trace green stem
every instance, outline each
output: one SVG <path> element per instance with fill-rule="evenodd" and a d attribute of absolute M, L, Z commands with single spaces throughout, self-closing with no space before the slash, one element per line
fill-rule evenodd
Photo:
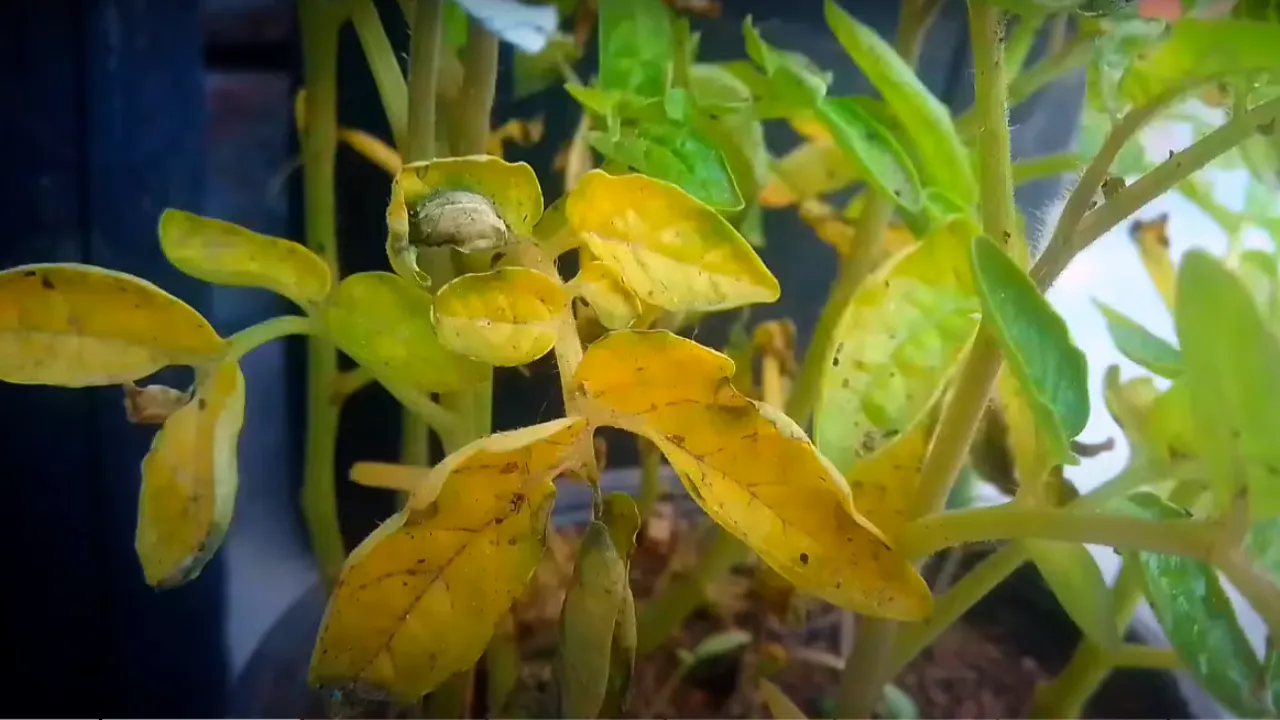
<path fill-rule="evenodd" d="M 1039 15 L 1019 16 L 1010 33 L 1005 49 L 1005 56 L 1006 72 L 1015 78 L 1022 72 L 1027 58 L 1036 39 L 1049 16 L 1045 14 Z"/>
<path fill-rule="evenodd" d="M 1246 557 L 1237 548 L 1219 553 L 1214 563 L 1227 579 L 1260 615 L 1266 624 L 1272 638 L 1280 637 L 1280 585 L 1258 571 Z"/>
<path fill-rule="evenodd" d="M 983 232 L 1009 253 L 1015 221 L 1011 159 L 1010 134 L 1007 121 L 1008 105 L 1003 49 L 1004 15 L 999 8 L 979 0 L 970 4 L 969 24 L 975 76 L 975 109 L 980 125 L 977 138 L 978 165 Z"/>
<path fill-rule="evenodd" d="M 443 31 L 444 0 L 416 0 L 412 27 L 410 51 L 410 66 L 408 82 L 408 133 L 407 144 L 402 148 L 406 163 L 429 160 L 435 157 L 438 73 L 442 48 L 444 44 Z"/>
<path fill-rule="evenodd" d="M 260 346 L 284 336 L 298 334 L 311 334 L 316 332 L 314 321 L 309 316 L 286 315 L 271 318 L 238 331 L 227 339 L 227 351 L 224 359 L 231 361 L 237 361 L 245 355 Z"/>
<path fill-rule="evenodd" d="M 305 243 L 326 262 L 333 277 L 339 277 L 335 208 L 335 157 L 338 141 L 337 106 L 337 63 L 339 31 L 346 10 L 337 3 L 303 3 L 299 7 L 303 52 L 303 78 L 306 89 L 306 128 L 301 134 L 303 166 Z M 303 485 L 301 495 L 303 513 L 321 575 L 329 584 L 336 580 L 345 558 L 336 497 L 336 446 L 340 406 L 332 399 L 332 388 L 338 373 L 338 355 L 328 340 L 314 336 L 308 339 L 307 388 L 307 413 Z"/>
<path fill-rule="evenodd" d="M 1023 538 L 1057 540 L 1109 546 L 1123 550 L 1139 550 L 1206 559 L 1210 555 L 1218 525 L 1201 520 L 1153 520 L 1122 515 L 1081 512 L 1073 509 L 1028 506 L 1024 503 L 1007 503 L 999 506 L 964 509 L 926 517 L 905 526 L 897 539 L 898 549 L 912 558 L 925 557 L 944 548 L 966 543 Z"/>
<path fill-rule="evenodd" d="M 389 40 L 373 0 L 359 0 L 352 7 L 351 18 L 376 86 L 396 147 L 403 149 L 407 145 L 408 127 L 408 94 L 406 82 L 393 48 Z"/>
<path fill-rule="evenodd" d="M 1154 669 L 1159 670 L 1177 670 L 1184 666 L 1175 652 L 1168 648 L 1150 646 L 1136 643 L 1123 645 L 1110 651 L 1108 660 L 1112 668 Z"/>
<path fill-rule="evenodd" d="M 641 436 L 636 436 L 637 445 L 640 464 L 640 490 L 637 502 L 640 518 L 645 519 L 650 517 L 665 488 L 661 475 L 661 467 L 662 455 L 658 447 L 650 440 Z"/>
<path fill-rule="evenodd" d="M 451 125 L 452 135 L 451 139 L 457 155 L 481 154 L 485 152 L 491 127 L 491 117 L 496 87 L 496 80 L 499 51 L 499 40 L 480 23 L 473 21 L 469 23 L 467 43 L 463 51 L 464 77 L 464 88 L 456 122 Z"/>
<path fill-rule="evenodd" d="M 1007 83 L 1007 101 L 1010 106 L 1018 105 L 1055 80 L 1086 65 L 1090 59 L 1093 47 L 1093 38 L 1077 36 L 1063 49 L 1041 60 L 1023 71 L 1010 60 L 1007 67 L 1009 73 L 1017 72 L 1017 76 Z M 977 134 L 982 126 L 982 113 L 976 104 L 957 118 L 956 123 L 957 130 L 962 136 L 971 137 Z M 1011 37 L 1011 42 L 1019 36 L 1016 28 Z"/>
<path fill-rule="evenodd" d="M 1016 186 L 1059 175 L 1074 174 L 1080 170 L 1080 161 L 1074 153 L 1069 152 L 1046 155 L 1015 161 L 1012 165 L 1013 184 Z"/>

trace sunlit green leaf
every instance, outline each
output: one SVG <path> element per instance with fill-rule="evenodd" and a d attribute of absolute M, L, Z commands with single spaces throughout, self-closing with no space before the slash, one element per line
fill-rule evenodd
<path fill-rule="evenodd" d="M 591 146 L 607 158 L 650 176 L 678 185 L 695 198 L 718 210 L 729 211 L 740 209 L 743 203 L 732 174 L 719 150 L 709 139 L 695 129 L 671 124 L 644 123 L 632 128 L 624 128 L 620 136 L 611 138 L 608 133 L 592 132 L 587 136 Z"/>
<path fill-rule="evenodd" d="M 1108 330 L 1116 347 L 1125 357 L 1143 367 L 1165 378 L 1174 379 L 1183 373 L 1183 363 L 1181 354 L 1177 348 L 1128 317 L 1100 301 L 1095 301 L 1105 318 Z"/>
<path fill-rule="evenodd" d="M 922 189 L 915 169 L 906 153 L 897 143 L 889 132 L 866 113 L 850 98 L 824 98 L 818 106 L 818 115 L 838 146 L 856 163 L 862 176 L 909 211 L 918 211 L 923 205 Z"/>
<path fill-rule="evenodd" d="M 1266 690 L 1258 682 L 1262 677 L 1262 667 L 1239 623 L 1229 596 L 1224 591 L 1213 567 L 1202 561 L 1190 558 L 1145 552 L 1137 554 L 1148 600 L 1166 636 L 1186 667 L 1215 698 L 1239 717 L 1262 717 L 1271 715 L 1266 703 L 1258 694 Z M 1142 492 L 1129 496 L 1126 507 L 1130 512 L 1152 519 L 1184 519 L 1187 513 L 1152 493 Z"/>
<path fill-rule="evenodd" d="M 1280 54 L 1275 51 L 1280 45 L 1280 24 L 1249 20 L 1183 18 L 1174 23 L 1168 37 L 1136 60 L 1126 72 L 1121 83 L 1121 91 L 1133 104 L 1144 104 L 1168 92 L 1218 78 L 1241 75 L 1251 72 L 1280 68 Z"/>
<path fill-rule="evenodd" d="M 765 42 L 749 17 L 744 20 L 743 31 L 747 53 L 751 60 L 763 70 L 768 82 L 765 101 L 776 106 L 783 112 L 812 109 L 825 95 L 832 79 L 831 73 L 819 69 L 806 57 L 799 53 L 777 49 Z"/>
<path fill-rule="evenodd" d="M 632 93 L 643 98 L 661 98 L 669 85 L 674 52 L 670 12 L 661 0 L 598 0 L 600 57 L 598 78 L 599 86 L 602 90 Z"/>
<path fill-rule="evenodd" d="M 1046 448 L 1051 454 L 1051 462 L 1075 464 L 1069 449 L 1069 441 L 1081 432 L 1088 420 L 1090 408 L 1087 381 L 1087 362 L 1083 354 L 1073 343 L 1065 323 L 1040 293 L 1030 278 L 990 239 L 980 235 L 972 244 L 972 258 L 975 281 L 982 304 L 984 318 L 995 333 L 1006 360 L 1031 404 L 1034 414 L 1048 441 L 1057 447 Z"/>
<path fill-rule="evenodd" d="M 1175 315 L 1197 435 L 1209 465 L 1217 508 L 1226 508 L 1242 486 L 1247 487 L 1251 516 L 1258 519 L 1280 515 L 1280 443 L 1275 442 L 1275 428 L 1280 427 L 1280 398 L 1275 391 L 1280 385 L 1280 340 L 1266 327 L 1252 298 L 1240 280 L 1209 253 L 1192 249 L 1183 256 L 1177 276 L 1178 301 Z"/>

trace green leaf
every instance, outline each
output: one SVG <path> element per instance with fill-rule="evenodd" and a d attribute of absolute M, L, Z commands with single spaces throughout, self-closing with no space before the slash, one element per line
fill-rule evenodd
<path fill-rule="evenodd" d="M 1280 443 L 1275 442 L 1274 429 L 1280 426 L 1280 401 L 1275 391 L 1280 385 L 1280 341 L 1267 327 L 1243 282 L 1212 256 L 1202 250 L 1190 250 L 1183 256 L 1177 278 L 1176 327 L 1184 361 L 1196 434 L 1211 472 L 1212 486 L 1218 509 L 1226 509 L 1242 485 L 1248 489 L 1251 516 L 1255 520 L 1280 514 Z"/>
<path fill-rule="evenodd" d="M 436 334 L 432 321 L 433 300 L 429 294 L 397 275 L 381 272 L 367 272 L 349 276 L 338 285 L 325 309 L 323 318 L 327 332 L 340 349 L 368 369 L 392 391 L 449 392 L 475 385 L 488 377 L 488 367 L 446 349 Z"/>
<path fill-rule="evenodd" d="M 1254 565 L 1278 584 L 1280 584 L 1280 518 L 1274 518 L 1254 523 L 1247 534 L 1244 545 L 1246 553 Z"/>
<path fill-rule="evenodd" d="M 1070 464 L 1075 463 L 1068 442 L 1083 430 L 1090 413 L 1086 358 L 1072 341 L 1066 324 L 1040 293 L 1029 277 L 990 239 L 980 235 L 973 241 L 971 256 L 976 284 L 986 320 L 994 331 L 1005 358 L 1024 391 L 1047 441 L 1051 443 L 1050 462 Z"/>
<path fill-rule="evenodd" d="M 627 92 L 646 98 L 661 98 L 669 87 L 674 53 L 671 14 L 661 0 L 598 0 L 600 53 L 598 83 L 601 90 Z"/>
<path fill-rule="evenodd" d="M 1271 715 L 1267 703 L 1257 696 L 1262 667 L 1238 621 L 1232 603 L 1223 588 L 1213 567 L 1197 559 L 1143 552 L 1137 554 L 1147 598 L 1169 641 L 1187 668 L 1216 699 L 1239 717 L 1262 717 Z M 1183 519 L 1187 515 L 1184 511 L 1150 492 L 1139 492 L 1128 497 L 1127 506 L 1134 514 L 1153 519 Z"/>
<path fill-rule="evenodd" d="M 857 20 L 831 0 L 826 0 L 825 11 L 827 23 L 843 47 L 881 95 L 924 161 L 921 170 L 928 185 L 939 187 L 968 206 L 977 201 L 977 190 L 968 153 L 956 130 L 949 109 L 927 89 L 911 67 L 890 44 L 884 41 L 875 30 Z"/>
<path fill-rule="evenodd" d="M 831 73 L 821 70 L 802 54 L 775 48 L 764 41 L 748 16 L 742 24 L 747 54 L 764 72 L 768 85 L 766 101 L 779 109 L 774 111 L 786 114 L 814 108 L 825 95 L 832 79 Z"/>
<path fill-rule="evenodd" d="M 1136 105 L 1144 104 L 1168 92 L 1203 84 L 1211 80 L 1280 67 L 1280 54 L 1275 49 L 1280 46 L 1280 25 L 1252 20 L 1226 19 L 1205 20 L 1184 17 L 1174 24 L 1168 38 L 1133 62 L 1121 80 L 1120 89 L 1124 96 Z"/>
<path fill-rule="evenodd" d="M 907 154 L 897 143 L 887 129 L 874 120 L 851 98 L 824 98 L 818 106 L 818 117 L 831 134 L 838 146 L 859 166 L 862 176 L 909 211 L 919 211 L 924 203 L 920 180 Z"/>
<path fill-rule="evenodd" d="M 1183 373 L 1183 365 L 1182 356 L 1178 349 L 1165 340 L 1157 336 L 1133 320 L 1100 301 L 1095 301 L 1104 317 L 1113 342 L 1120 353 L 1130 360 L 1160 376 L 1170 379 L 1175 379 Z"/>
<path fill-rule="evenodd" d="M 695 129 L 674 124 L 655 124 L 645 123 L 633 128 L 624 128 L 620 136 L 612 139 L 607 133 L 593 132 L 588 134 L 588 139 L 593 148 L 609 159 L 656 178 L 679 186 L 695 198 L 720 211 L 736 211 L 744 205 L 731 172 L 719 150 L 709 139 Z"/>
<path fill-rule="evenodd" d="M 1103 647 L 1115 647 L 1120 641 L 1112 599 L 1112 594 L 1096 562 L 1083 544 L 1037 540 L 1025 540 L 1026 545 L 1037 568 L 1068 614 L 1088 637 Z"/>
<path fill-rule="evenodd" d="M 1240 254 L 1237 273 L 1250 292 L 1260 312 L 1269 326 L 1274 327 L 1280 318 L 1280 268 L 1274 255 L 1260 250 L 1246 250 Z"/>
<path fill-rule="evenodd" d="M 514 57 L 512 69 L 514 99 L 518 100 L 537 93 L 555 84 L 561 79 L 561 65 L 570 65 L 580 58 L 582 50 L 571 36 L 557 32 L 540 52 L 530 53 L 517 52 Z"/>
<path fill-rule="evenodd" d="M 581 718 L 596 717 L 607 694 L 612 640 L 627 583 L 626 567 L 613 544 L 608 528 L 601 522 L 591 522 L 582 540 L 572 581 L 566 591 L 560 618 L 557 664 L 560 698 L 560 711 L 564 717 Z"/>

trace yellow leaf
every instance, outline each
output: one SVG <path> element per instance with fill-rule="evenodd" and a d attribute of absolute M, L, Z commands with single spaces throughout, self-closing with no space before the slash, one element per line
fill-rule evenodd
<path fill-rule="evenodd" d="M 460 354 L 492 365 L 509 367 L 523 365 L 542 357 L 553 347 L 560 317 L 567 309 L 568 297 L 561 282 L 533 269 L 521 267 L 505 267 L 491 272 L 462 275 L 441 288 L 435 299 L 433 317 L 437 333 L 445 346 Z"/>
<path fill-rule="evenodd" d="M 527 163 L 509 163 L 494 156 L 475 155 L 406 164 L 393 183 L 392 199 L 387 212 L 389 254 L 402 252 L 407 247 L 453 247 L 465 252 L 491 250 L 513 243 L 530 234 L 543 211 L 543 199 L 536 175 Z"/>
<path fill-rule="evenodd" d="M 665 331 L 617 331 L 589 346 L 576 374 L 583 404 L 599 421 L 648 437 L 662 450 L 692 496 L 713 519 L 743 541 L 795 586 L 844 608 L 904 620 L 917 619 L 928 614 L 932 601 L 927 587 L 906 558 L 893 551 L 878 530 L 854 509 L 850 489 L 838 471 L 819 453 L 798 426 L 774 407 L 749 400 L 730 385 L 735 364 L 724 355 Z"/>
<path fill-rule="evenodd" d="M 830 245 L 842 256 L 846 256 L 858 249 L 855 224 L 827 202 L 817 199 L 805 199 L 800 201 L 797 210 L 800 219 L 813 229 L 818 238 Z M 885 227 L 883 240 L 886 254 L 895 255 L 916 243 L 915 237 L 901 224 L 894 222 Z"/>
<path fill-rule="evenodd" d="M 854 466 L 847 476 L 855 505 L 860 513 L 892 540 L 909 520 L 923 464 L 928 448 L 933 426 L 928 416 L 924 416 L 905 432 Z"/>
<path fill-rule="evenodd" d="M 431 296 L 404 279 L 390 273 L 368 272 L 349 276 L 338 285 L 324 310 L 324 321 L 328 333 L 340 349 L 368 369 L 394 393 L 399 389 L 432 392 L 450 392 L 482 382 L 489 374 L 484 365 L 450 351 L 438 338 L 431 320 L 433 305 Z"/>
<path fill-rule="evenodd" d="M 349 128 L 339 128 L 339 139 L 346 143 L 354 150 L 367 159 L 393 176 L 399 173 L 402 167 L 402 159 L 397 151 L 379 138 L 361 130 Z"/>
<path fill-rule="evenodd" d="M 817 197 L 844 188 L 859 178 L 856 169 L 845 154 L 831 140 L 804 142 L 775 162 L 769 183 L 761 190 L 760 199 L 761 205 L 766 208 L 786 207 L 804 199 Z"/>
<path fill-rule="evenodd" d="M 349 474 L 352 481 L 362 486 L 411 493 L 424 484 L 430 472 L 430 467 L 425 467 L 381 462 L 364 461 L 353 464 Z"/>
<path fill-rule="evenodd" d="M 136 380 L 169 365 L 193 365 L 205 363 L 223 352 L 224 342 L 201 315 L 185 303 L 145 280 L 115 271 L 82 264 L 37 264 L 15 267 L 0 273 L 0 380 L 13 383 L 82 387 L 119 384 Z"/>
<path fill-rule="evenodd" d="M 599 261 L 592 261 L 583 265 L 569 287 L 589 304 L 603 325 L 612 330 L 628 328 L 641 313 L 643 308 L 633 292 L 624 284 L 621 277 L 611 266 Z"/>
<path fill-rule="evenodd" d="M 167 209 L 161 215 L 159 230 L 161 248 L 171 263 L 186 274 L 214 284 L 265 288 L 289 298 L 299 305 L 307 307 L 324 299 L 331 288 L 331 273 L 325 262 L 308 248 L 298 243 L 257 233 L 231 223 L 175 209 Z"/>
<path fill-rule="evenodd" d="M 591 451 L 589 426 L 580 418 L 567 418 L 480 439 L 458 450 L 432 469 L 425 483 L 410 495 L 404 508 L 367 537 L 348 558 L 328 604 L 310 666 L 309 681 L 315 686 L 378 690 L 411 702 L 479 659 L 501 618 L 524 590 L 545 549 L 546 523 L 555 495 L 553 480 L 563 471 L 579 464 Z"/>
<path fill-rule="evenodd" d="M 1163 214 L 1148 221 L 1135 221 L 1130 227 L 1131 238 L 1138 247 L 1142 262 L 1157 289 L 1167 308 L 1172 312 L 1175 306 L 1176 271 L 1170 258 L 1169 247 L 1170 241 L 1167 232 L 1168 214 Z"/>
<path fill-rule="evenodd" d="M 530 146 L 540 142 L 545 132 L 545 120 L 540 116 L 529 120 L 513 118 L 508 120 L 497 128 L 491 130 L 487 142 L 486 152 L 493 156 L 500 157 L 504 156 L 504 147 L 506 142 L 511 142 L 520 146 Z"/>
<path fill-rule="evenodd" d="M 244 379 L 237 363 L 229 362 L 218 366 L 200 385 L 193 400 L 170 416 L 153 439 L 152 447 L 142 461 L 142 476 L 135 544 L 147 583 L 158 588 L 173 587 L 195 578 L 221 545 L 232 516 L 238 482 L 237 467 L 237 440 L 244 420 Z"/>
<path fill-rule="evenodd" d="M 643 301 L 672 311 L 712 311 L 777 300 L 781 291 L 777 281 L 739 233 L 714 210 L 696 200 L 675 185 L 637 174 L 614 176 L 595 169 L 585 174 L 567 198 L 566 214 L 572 229 L 583 237 L 592 253 L 619 272 L 626 285 Z"/>
<path fill-rule="evenodd" d="M 968 261 L 959 243 L 947 235 L 928 238 L 889 260 L 861 284 L 840 320 L 832 354 L 825 362 L 814 415 L 814 437 L 821 450 L 836 466 L 846 471 L 912 426 L 941 393 L 977 327 L 980 309 L 968 277 Z"/>
<path fill-rule="evenodd" d="M 812 113 L 788 118 L 788 124 L 804 139 L 811 142 L 833 142 L 833 138 L 827 127 Z"/>

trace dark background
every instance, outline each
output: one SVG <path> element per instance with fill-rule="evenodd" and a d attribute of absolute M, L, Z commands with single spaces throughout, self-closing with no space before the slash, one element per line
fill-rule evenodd
<path fill-rule="evenodd" d="M 225 334 L 290 308 L 288 302 L 261 291 L 216 288 L 181 275 L 163 260 L 154 231 L 160 211 L 171 206 L 230 220 L 259 231 L 298 238 L 300 221 L 291 110 L 298 69 L 293 2 L 276 0 L 10 0 L 0 23 L 0 84 L 7 102 L 0 116 L 0 268 L 33 262 L 86 262 L 138 274 L 188 301 Z M 301 453 L 302 347 L 291 340 L 256 350 L 242 362 L 248 385 L 247 418 L 240 442 L 240 490 L 234 524 L 222 551 L 195 582 L 159 594 L 145 585 L 132 547 L 140 464 L 154 430 L 126 424 L 118 388 L 83 390 L 0 385 L 0 474 L 5 492 L 0 572 L 6 597 L 0 635 L 8 666 L 2 676 L 5 716 L 220 716 L 232 706 L 228 689 L 265 631 L 315 579 L 296 503 Z M 824 25 L 820 0 L 724 0 L 724 18 L 700 22 L 703 60 L 742 57 L 741 17 L 752 13 L 767 40 L 805 53 L 837 75 L 833 94 L 870 91 Z M 754 312 L 753 319 L 791 315 L 807 338 L 835 269 L 834 255 L 789 213 L 770 213 L 764 257 L 784 287 L 780 304 Z M 386 175 L 344 147 L 340 150 L 338 219 L 344 273 L 384 268 Z M 548 131 L 542 144 L 508 154 L 537 168 L 549 198 L 561 191 L 550 160 L 578 120 L 572 101 L 558 87 L 517 103 L 509 102 L 511 48 L 504 47 L 495 125 L 507 117 L 545 116 Z M 924 47 L 921 68 L 927 84 L 955 108 L 967 107 L 972 89 L 963 1 L 950 0 Z M 1015 156 L 1050 153 L 1067 147 L 1076 123 L 1083 77 L 1049 89 L 1013 113 Z M 398 435 L 396 406 L 381 390 L 366 390 L 353 398 L 344 414 L 339 469 L 358 459 L 393 459 Z M 555 376 L 536 370 L 532 378 L 500 374 L 494 423 L 500 430 L 533 422 L 559 411 Z M 350 28 L 342 44 L 341 122 L 387 136 L 379 101 Z M 387 495 L 341 482 L 345 534 L 357 541 L 392 510 Z M 886 0 L 845 0 L 844 6 L 891 37 L 897 6 Z M 1050 182 L 1022 189 L 1019 202 L 1033 217 L 1058 191 Z M 795 139 L 781 126 L 768 132 L 775 153 Z M 699 340 L 715 345 L 723 324 L 699 328 Z M 595 62 L 592 47 L 578 71 L 588 77 Z M 408 34 L 396 26 L 391 39 L 403 49 Z M 400 12 L 387 2 L 382 17 L 398 21 Z M 628 452 L 618 447 L 610 462 L 626 464 Z"/>

